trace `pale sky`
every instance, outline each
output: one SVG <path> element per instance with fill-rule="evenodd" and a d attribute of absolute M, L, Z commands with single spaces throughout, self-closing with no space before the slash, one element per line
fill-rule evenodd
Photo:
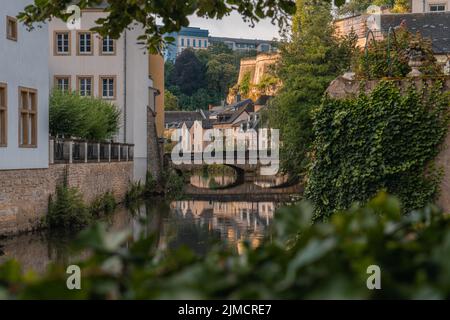
<path fill-rule="evenodd" d="M 210 36 L 225 37 L 240 38 L 272 40 L 274 37 L 280 39 L 279 30 L 278 25 L 272 25 L 270 20 L 259 21 L 254 28 L 250 28 L 249 23 L 244 22 L 239 14 L 234 13 L 229 16 L 225 17 L 221 20 L 216 20 L 200 18 L 196 16 L 192 16 L 189 18 L 191 27 L 198 27 L 209 30 Z"/>

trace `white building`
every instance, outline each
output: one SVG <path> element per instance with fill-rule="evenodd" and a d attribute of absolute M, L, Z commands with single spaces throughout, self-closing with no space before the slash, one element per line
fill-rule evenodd
<path fill-rule="evenodd" d="M 48 114 L 49 73 L 48 68 L 49 53 L 48 48 L 48 29 L 45 25 L 29 33 L 16 19 L 17 14 L 34 1 L 28 0 L 2 0 L 0 7 L 0 169 L 22 169 L 47 168 L 49 163 Z"/>
<path fill-rule="evenodd" d="M 95 20 L 106 16 L 102 9 L 90 9 L 82 11 L 81 30 L 69 30 L 65 22 L 55 19 L 50 22 L 49 27 L 50 71 L 51 88 L 57 87 L 64 90 L 78 91 L 81 95 L 98 97 L 107 100 L 119 107 L 122 115 L 121 128 L 115 140 L 119 142 L 134 144 L 135 178 L 144 178 L 147 168 L 147 105 L 155 109 L 155 101 L 156 85 L 152 78 L 151 60 L 159 57 L 150 56 L 142 45 L 138 44 L 137 37 L 143 34 L 142 28 L 135 28 L 131 30 L 126 30 L 117 41 L 108 37 L 104 39 L 89 30 L 96 25 Z M 161 122 L 157 119 L 162 135 L 163 121 L 163 111 L 158 109 Z M 156 70 L 157 74 L 163 73 L 163 62 L 161 57 L 161 70 Z M 164 88 L 157 88 L 163 93 Z"/>
<path fill-rule="evenodd" d="M 450 11 L 450 0 L 412 0 L 412 13 L 416 13 L 437 12 L 441 12 Z"/>

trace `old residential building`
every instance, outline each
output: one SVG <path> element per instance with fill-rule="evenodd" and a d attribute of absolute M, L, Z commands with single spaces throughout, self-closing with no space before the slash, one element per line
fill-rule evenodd
<path fill-rule="evenodd" d="M 450 11 L 450 0 L 412 0 L 411 4 L 412 13 L 438 12 Z"/>
<path fill-rule="evenodd" d="M 437 59 L 443 66 L 449 63 L 450 47 L 450 38 L 449 34 L 450 26 L 450 10 L 443 12 L 410 13 L 402 14 L 398 14 L 384 13 L 379 16 L 378 23 L 371 28 L 376 38 L 381 38 L 387 35 L 390 28 L 395 28 L 399 26 L 403 23 L 412 33 L 420 32 L 422 36 L 431 39 L 433 43 L 433 50 Z M 357 34 L 359 39 L 358 43 L 360 47 L 364 47 L 366 43 L 366 36 L 369 30 L 368 23 L 369 15 L 366 14 L 353 17 L 344 18 L 335 21 L 335 28 L 337 35 L 344 35 L 349 33 L 353 30 Z"/>
<path fill-rule="evenodd" d="M 33 2 L 29 0 L 2 0 L 0 8 L 0 169 L 26 169 L 47 168 L 49 163 L 48 140 L 48 98 L 49 88 L 48 79 L 49 75 L 48 68 L 49 53 L 48 48 L 48 27 L 44 25 L 29 33 L 24 26 L 17 21 L 16 16 L 26 6 Z"/>
<path fill-rule="evenodd" d="M 102 8 L 82 11 L 81 30 L 69 30 L 63 21 L 55 19 L 50 22 L 49 32 L 50 68 L 50 82 L 52 87 L 56 87 L 62 90 L 75 90 L 84 96 L 92 96 L 104 99 L 118 106 L 122 112 L 121 128 L 116 137 L 115 141 L 135 144 L 134 154 L 135 158 L 135 178 L 144 178 L 147 168 L 147 106 L 156 112 L 157 129 L 159 138 L 163 136 L 164 116 L 163 108 L 164 102 L 164 66 L 162 57 L 149 55 L 143 47 L 137 43 L 137 38 L 143 31 L 137 27 L 124 31 L 121 37 L 117 40 L 109 37 L 103 38 L 89 30 L 96 25 L 95 21 L 100 18 L 106 16 Z"/>

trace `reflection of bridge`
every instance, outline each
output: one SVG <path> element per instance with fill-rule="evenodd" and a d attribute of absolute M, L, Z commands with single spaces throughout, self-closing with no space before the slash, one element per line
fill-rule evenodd
<path fill-rule="evenodd" d="M 190 171 L 199 167 L 210 164 L 222 164 L 233 168 L 237 171 L 241 170 L 246 171 L 253 171 L 253 172 L 262 167 L 274 166 L 279 167 L 279 159 L 271 159 L 270 153 L 268 156 L 266 151 L 252 151 L 240 152 L 236 151 L 232 152 L 227 152 L 223 151 L 216 154 L 208 155 L 201 153 L 194 153 L 194 152 L 182 154 L 179 159 L 182 164 L 177 164 L 173 163 L 171 154 L 169 153 L 165 154 L 165 161 L 173 167 L 185 171 Z"/>
<path fill-rule="evenodd" d="M 259 198 L 264 199 L 276 197 L 285 197 L 294 194 L 301 194 L 304 188 L 299 184 L 294 184 L 284 183 L 280 186 L 264 187 L 257 181 L 265 179 L 263 177 L 275 177 L 273 176 L 258 176 L 259 168 L 269 165 L 264 160 L 267 161 L 271 157 L 262 157 L 256 152 L 248 152 L 243 153 L 235 151 L 228 154 L 224 163 L 219 163 L 234 169 L 236 173 L 236 181 L 230 185 L 213 189 L 196 187 L 188 181 L 184 191 L 186 195 L 201 197 L 218 197 L 222 198 L 227 197 L 234 198 L 238 196 L 245 199 L 245 195 L 253 197 L 251 199 Z M 180 173 L 187 172 L 191 172 L 202 169 L 206 165 L 211 164 L 215 158 L 214 153 L 211 157 L 206 156 L 202 153 L 189 153 L 181 157 L 184 163 L 178 164 L 172 163 L 171 154 L 166 154 L 165 157 L 166 164 Z M 272 165 L 279 166 L 279 160 L 273 160 Z M 263 165 L 259 162 L 263 159 Z M 225 151 L 221 154 L 226 155 Z"/>
<path fill-rule="evenodd" d="M 291 195 L 299 194 L 303 193 L 303 187 L 299 184 L 288 187 L 282 187 L 264 188 L 252 183 L 244 183 L 242 184 L 234 185 L 228 188 L 216 189 L 199 188 L 189 184 L 185 185 L 184 193 L 189 196 L 195 196 L 195 198 L 200 199 L 204 198 L 207 199 L 213 198 L 228 199 L 226 198 L 235 199 L 240 199 L 244 200 L 248 198 L 254 200 L 286 199 Z"/>

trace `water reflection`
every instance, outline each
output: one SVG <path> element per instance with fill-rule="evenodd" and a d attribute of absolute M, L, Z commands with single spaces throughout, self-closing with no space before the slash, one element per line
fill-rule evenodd
<path fill-rule="evenodd" d="M 236 174 L 233 169 L 223 166 L 218 167 L 206 167 L 202 170 L 197 170 L 192 173 L 190 177 L 190 181 L 191 185 L 199 188 L 210 189 L 217 189 L 217 188 L 229 186 L 236 182 Z"/>
<path fill-rule="evenodd" d="M 188 246 L 198 254 L 203 255 L 209 251 L 218 242 L 230 247 L 238 253 L 242 250 L 244 241 L 248 241 L 253 248 L 257 248 L 268 232 L 277 206 L 277 202 L 240 202 L 202 201 L 180 201 L 169 203 L 153 200 L 143 205 L 133 214 L 124 208 L 120 208 L 106 220 L 110 231 L 130 230 L 134 239 L 156 233 L 157 239 L 155 247 L 161 250 L 172 250 L 181 246 Z M 70 243 L 76 235 L 60 234 L 49 235 L 44 232 L 21 235 L 17 237 L 0 240 L 0 263 L 11 258 L 18 260 L 26 270 L 32 269 L 38 272 L 43 272 L 49 263 L 53 261 L 65 265 L 72 261 L 76 261 L 79 257 L 75 257 L 69 249 Z"/>
<path fill-rule="evenodd" d="M 271 188 L 275 187 L 280 186 L 288 182 L 289 178 L 289 177 L 284 175 L 270 176 L 266 176 L 258 175 L 255 180 L 254 184 L 260 187 L 265 188 Z"/>

